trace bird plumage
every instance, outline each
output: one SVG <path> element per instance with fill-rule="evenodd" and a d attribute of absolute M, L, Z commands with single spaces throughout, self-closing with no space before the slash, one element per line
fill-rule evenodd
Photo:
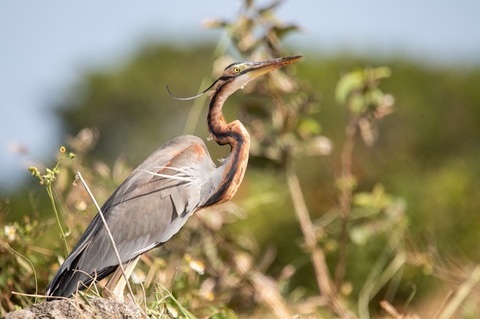
<path fill-rule="evenodd" d="M 193 136 L 182 136 L 174 139 L 160 148 L 149 157 L 119 186 L 101 208 L 112 234 L 123 263 L 133 259 L 139 255 L 169 240 L 185 223 L 192 213 L 200 208 L 218 186 L 214 177 L 216 168 L 207 151 L 205 144 L 200 138 Z M 118 265 L 117 258 L 100 216 L 96 215 L 47 288 L 47 296 L 69 296 L 78 289 L 88 285 L 94 280 L 100 280 L 114 271 Z M 195 177 L 194 172 L 203 172 Z M 149 195 L 148 201 L 142 199 Z"/>
<path fill-rule="evenodd" d="M 296 56 L 257 62 L 236 63 L 227 67 L 222 75 L 206 90 L 195 97 L 212 89 L 207 122 L 212 137 L 220 145 L 230 145 L 231 152 L 220 166 L 215 166 L 203 141 L 196 136 L 185 136 L 177 137 L 158 149 L 133 171 L 127 179 L 114 191 L 101 208 L 121 260 L 121 264 L 125 265 L 147 251 L 163 244 L 179 231 L 193 213 L 205 207 L 225 202 L 234 196 L 244 176 L 248 159 L 250 144 L 250 136 L 239 120 L 227 123 L 222 115 L 222 108 L 227 97 L 257 77 L 296 61 L 301 57 Z M 100 215 L 97 214 L 51 281 L 46 290 L 46 296 L 71 296 L 76 290 L 85 288 L 95 281 L 101 280 L 119 268 L 119 261 Z"/>

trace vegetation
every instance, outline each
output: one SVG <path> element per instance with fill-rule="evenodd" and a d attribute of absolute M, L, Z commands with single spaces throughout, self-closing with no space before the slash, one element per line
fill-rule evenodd
<path fill-rule="evenodd" d="M 454 313 L 461 318 L 473 318 L 478 311 L 479 296 L 474 288 L 478 282 L 478 232 L 480 203 L 479 178 L 480 94 L 476 85 L 480 79 L 480 68 L 433 68 L 402 60 L 381 61 L 386 68 L 371 60 L 348 56 L 322 57 L 316 52 L 306 52 L 302 63 L 255 82 L 227 101 L 226 118 L 240 118 L 252 135 L 252 156 L 244 183 L 234 202 L 209 209 L 191 218 L 183 230 L 166 245 L 142 257 L 131 281 L 136 301 L 148 316 L 169 318 L 186 317 L 240 318 L 262 317 L 290 318 L 296 314 L 320 318 L 341 317 L 418 316 L 447 318 Z M 178 95 L 191 95 L 212 77 L 201 78 L 214 65 L 213 75 L 232 60 L 255 60 L 292 54 L 281 45 L 281 39 L 295 31 L 297 26 L 283 24 L 273 15 L 277 4 L 260 9 L 247 0 L 244 9 L 234 21 L 211 20 L 208 26 L 225 28 L 229 41 L 218 46 L 227 48 L 225 53 L 208 45 L 185 49 L 173 48 L 164 44 L 147 44 L 121 66 L 87 71 L 58 110 L 70 135 L 51 169 L 32 167 L 30 171 L 39 183 L 1 203 L 2 228 L 0 235 L 0 314 L 43 300 L 11 292 L 40 295 L 50 276 L 97 211 L 81 183 L 74 178 L 80 172 L 100 204 L 124 180 L 132 168 L 162 143 L 184 132 L 206 137 L 204 101 L 196 101 L 191 109 L 185 103 L 170 99 L 163 86 L 167 84 Z M 222 158 L 227 150 L 208 144 L 214 158 Z"/>

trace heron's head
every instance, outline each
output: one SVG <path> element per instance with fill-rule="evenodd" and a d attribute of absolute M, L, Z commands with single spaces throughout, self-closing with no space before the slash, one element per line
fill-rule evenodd
<path fill-rule="evenodd" d="M 256 62 L 242 62 L 234 63 L 226 67 L 218 79 L 211 85 L 207 89 L 192 97 L 186 98 L 180 98 L 175 96 L 169 91 L 170 95 L 175 98 L 181 100 L 191 100 L 211 90 L 214 92 L 218 91 L 220 87 L 223 87 L 223 91 L 227 96 L 239 89 L 242 88 L 251 81 L 260 76 L 266 74 L 290 64 L 291 64 L 299 60 L 303 56 L 292 56 L 288 57 L 285 57 Z"/>
<path fill-rule="evenodd" d="M 215 83 L 217 88 L 219 84 L 228 84 L 229 91 L 233 92 L 241 88 L 259 76 L 266 74 L 290 64 L 291 64 L 299 60 L 302 56 L 293 56 L 289 57 L 285 57 L 256 62 L 243 62 L 233 63 L 225 68 L 222 74 Z"/>

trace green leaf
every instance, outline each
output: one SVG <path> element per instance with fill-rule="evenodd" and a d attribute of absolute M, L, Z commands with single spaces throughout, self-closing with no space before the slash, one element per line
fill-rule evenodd
<path fill-rule="evenodd" d="M 306 118 L 299 121 L 297 128 L 301 136 L 305 137 L 320 134 L 321 130 L 321 126 L 320 125 L 315 119 L 311 118 Z"/>
<path fill-rule="evenodd" d="M 344 75 L 339 81 L 336 88 L 335 95 L 336 99 L 339 104 L 345 104 L 350 95 L 354 92 L 361 89 L 364 85 L 365 77 L 363 71 L 354 71 Z"/>
<path fill-rule="evenodd" d="M 377 80 L 388 78 L 391 76 L 391 72 L 390 68 L 386 67 L 382 66 L 384 67 L 379 67 L 375 68 L 371 71 L 373 71 L 374 78 Z"/>
<path fill-rule="evenodd" d="M 363 95 L 353 95 L 352 97 L 351 95 L 349 106 L 351 111 L 355 114 L 360 114 L 366 111 L 368 107 L 368 99 Z"/>

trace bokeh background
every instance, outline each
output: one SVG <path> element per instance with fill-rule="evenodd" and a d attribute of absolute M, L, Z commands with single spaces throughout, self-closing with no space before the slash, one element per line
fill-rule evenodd
<path fill-rule="evenodd" d="M 45 160 L 62 140 L 61 119 L 52 116 L 52 105 L 60 102 L 64 94 L 86 69 L 115 67 L 130 57 L 141 46 L 150 41 L 184 49 L 204 43 L 216 43 L 222 32 L 202 29 L 202 22 L 209 18 L 232 18 L 241 6 L 241 1 L 211 1 L 208 6 L 201 3 L 182 1 L 166 4 L 151 2 L 137 4 L 109 1 L 98 3 L 88 1 L 76 4 L 49 1 L 41 3 L 28 4 L 17 2 L 1 4 L 0 16 L 2 49 L 0 67 L 2 122 L 0 129 L 1 160 L 0 181 L 2 189 L 8 190 L 25 180 L 24 171 L 26 159 L 13 152 L 18 147 L 26 147 L 34 157 Z M 359 53 L 363 56 L 380 57 L 407 57 L 426 66 L 469 68 L 480 59 L 480 35 L 476 31 L 479 26 L 476 14 L 480 5 L 474 0 L 455 3 L 447 1 L 406 1 L 399 3 L 387 3 L 369 0 L 363 3 L 351 3 L 347 1 L 324 2 L 286 1 L 276 12 L 283 22 L 296 24 L 303 30 L 285 41 L 306 54 L 308 62 L 325 60 L 323 56 L 333 57 L 343 53 Z M 203 64 L 203 72 L 208 72 L 210 66 L 207 59 Z M 165 83 L 159 83 L 160 91 Z"/>
<path fill-rule="evenodd" d="M 280 21 L 299 28 L 285 37 L 283 44 L 287 52 L 304 54 L 304 60 L 296 68 L 296 77 L 305 81 L 317 100 L 318 110 L 314 115 L 322 135 L 328 138 L 334 150 L 327 156 L 302 160 L 299 175 L 312 216 L 320 219 L 336 207 L 336 193 L 332 185 L 338 175 L 340 150 L 345 133 L 346 111 L 335 101 L 335 87 L 342 74 L 357 68 L 384 65 L 391 69 L 392 77 L 382 83 L 382 90 L 395 96 L 395 112 L 378 123 L 379 138 L 373 147 L 357 147 L 354 154 L 353 172 L 358 179 L 359 191 L 371 191 L 377 185 L 405 203 L 409 227 L 409 243 L 413 248 L 435 255 L 434 262 L 442 262 L 446 273 L 476 264 L 480 259 L 477 245 L 480 238 L 480 31 L 480 3 L 473 1 L 405 1 L 394 3 L 374 0 L 354 3 L 346 1 L 286 1 L 274 11 Z M 132 3 L 112 1 L 85 1 L 75 4 L 53 1 L 26 3 L 17 1 L 0 3 L 0 105 L 2 112 L 0 130 L 0 184 L 2 203 L 0 222 L 6 226 L 48 203 L 48 199 L 27 170 L 28 165 L 51 165 L 59 147 L 85 127 L 95 127 L 99 133 L 98 144 L 89 155 L 91 163 L 101 161 L 110 167 L 120 158 L 133 167 L 167 140 L 185 132 L 191 104 L 171 100 L 164 88 L 167 83 L 177 95 L 188 96 L 197 92 L 205 78 L 210 79 L 213 64 L 218 56 L 227 52 L 232 60 L 241 60 L 243 56 L 229 48 L 228 33 L 221 29 L 206 29 L 209 19 L 233 19 L 242 8 L 242 1 L 209 1 L 208 5 L 200 2 L 176 1 L 168 4 L 157 2 Z M 295 223 L 295 217 L 285 212 L 289 194 L 264 162 L 256 160 L 238 196 L 239 203 L 258 193 L 275 193 L 277 198 L 259 197 L 257 205 L 249 202 L 248 216 L 230 227 L 235 232 L 248 232 L 259 242 L 259 250 L 276 247 L 276 258 L 269 271 L 273 275 L 280 273 L 286 264 L 293 264 L 299 269 L 308 268 L 308 258 L 298 252 L 301 233 Z M 437 291 L 446 292 L 460 283 L 454 279 L 440 280 L 423 267 L 420 271 L 406 268 L 403 286 L 398 290 L 399 300 L 407 301 L 415 285 L 414 310 L 432 315 L 444 297 Z M 358 248 L 363 254 L 357 253 L 354 246 L 349 263 L 356 265 L 348 276 L 355 290 L 366 277 L 380 247 Z M 291 284 L 315 291 L 307 275 L 299 271 Z M 207 136 L 202 116 L 189 130 L 203 137 Z M 213 149 L 214 158 L 223 156 L 225 151 Z M 229 110 L 229 118 L 237 117 L 238 109 Z M 256 1 L 260 5 L 270 2 Z"/>

